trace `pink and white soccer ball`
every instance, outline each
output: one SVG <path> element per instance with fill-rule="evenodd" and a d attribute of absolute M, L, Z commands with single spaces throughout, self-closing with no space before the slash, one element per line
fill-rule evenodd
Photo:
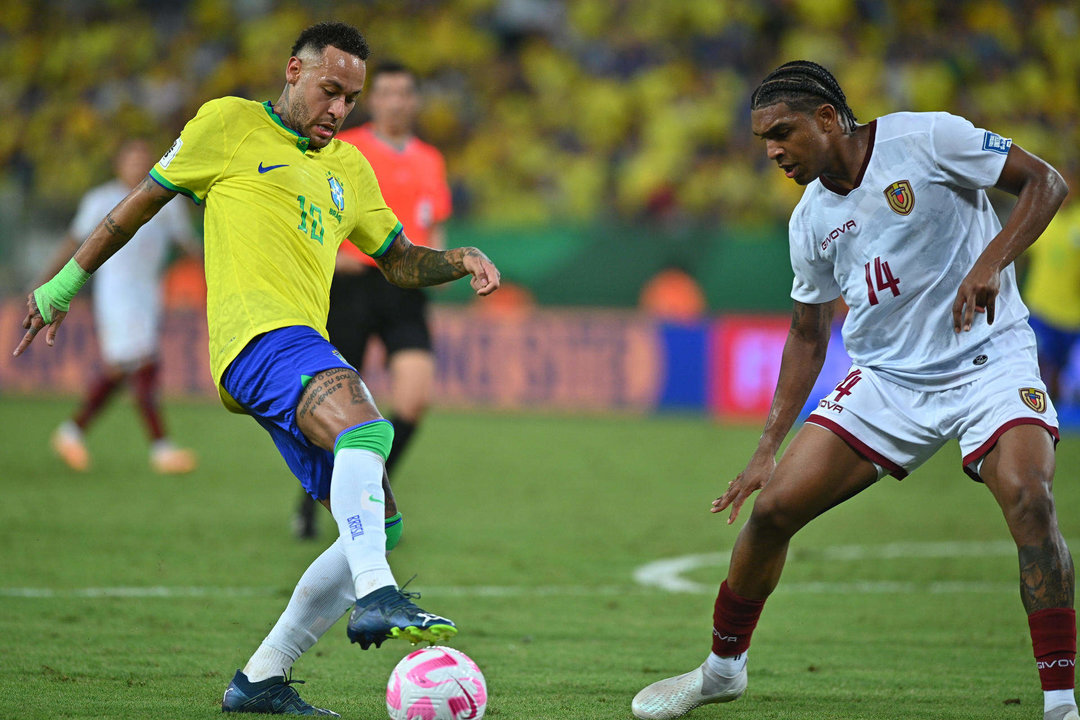
<path fill-rule="evenodd" d="M 387 709 L 391 720 L 478 720 L 484 716 L 488 696 L 485 678 L 476 663 L 463 652 L 445 646 L 430 646 L 413 652 L 403 658 L 392 671 L 387 686 L 386 699 Z"/>

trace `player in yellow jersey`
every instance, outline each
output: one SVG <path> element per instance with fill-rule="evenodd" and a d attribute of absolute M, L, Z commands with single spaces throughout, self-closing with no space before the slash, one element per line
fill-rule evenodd
<path fill-rule="evenodd" d="M 401 522 L 383 470 L 394 433 L 391 424 L 382 418 L 360 376 L 327 341 L 325 327 L 335 254 L 346 237 L 372 258 L 391 283 L 406 287 L 428 286 L 468 276 L 480 296 L 499 288 L 499 272 L 486 256 L 474 247 L 440 251 L 412 245 L 383 199 L 372 170 L 358 150 L 334 137 L 363 88 L 369 47 L 358 30 L 342 23 L 320 23 L 301 32 L 286 66 L 284 90 L 275 104 L 226 97 L 206 103 L 147 177 L 106 216 L 59 274 L 29 295 L 24 337 L 14 352 L 18 356 L 46 326 L 46 342 L 51 346 L 71 300 L 85 280 L 178 192 L 205 206 L 205 253 L 211 369 L 223 402 L 231 410 L 252 415 L 268 432 L 305 489 L 332 512 L 340 536 L 303 574 L 282 616 L 242 670 L 237 671 L 222 700 L 223 712 L 336 715 L 304 702 L 286 679 L 294 661 L 352 606 L 346 633 L 364 648 L 398 637 L 435 642 L 457 633 L 451 620 L 419 609 L 398 587 L 384 555 L 400 535 Z"/>
<path fill-rule="evenodd" d="M 1036 244 L 1027 250 L 1029 266 L 1022 294 L 1030 312 L 1029 323 L 1036 334 L 1041 375 L 1051 396 L 1056 398 L 1062 396 L 1061 373 L 1069 364 L 1070 356 L 1080 337 L 1080 202 L 1074 199 L 1059 211 Z"/>

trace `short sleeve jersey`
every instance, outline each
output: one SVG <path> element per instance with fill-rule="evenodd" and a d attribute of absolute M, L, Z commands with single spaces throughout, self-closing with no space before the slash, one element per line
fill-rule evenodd
<path fill-rule="evenodd" d="M 1080 331 L 1080 202 L 1075 202 L 1058 213 L 1039 239 L 1027 252 L 1030 262 L 1024 288 L 1024 297 L 1032 312 L 1045 321 L 1063 330 Z"/>
<path fill-rule="evenodd" d="M 400 150 L 379 137 L 369 123 L 342 132 L 338 136 L 340 140 L 355 145 L 370 163 L 377 178 L 385 201 L 402 222 L 405 234 L 414 244 L 432 247 L 431 229 L 450 218 L 452 210 L 451 194 L 446 175 L 445 161 L 441 153 L 433 146 L 413 137 Z M 346 243 L 341 251 L 363 259 L 367 259 Z"/>
<path fill-rule="evenodd" d="M 94 273 L 94 293 L 104 293 L 113 298 L 123 296 L 139 299 L 158 294 L 159 276 L 165 264 L 170 242 L 186 240 L 193 236 L 188 213 L 180 202 L 169 202 L 134 234 L 131 240 Z M 131 190 L 117 179 L 91 189 L 84 195 L 69 228 L 70 237 L 81 240 L 89 235 L 97 225 Z"/>
<path fill-rule="evenodd" d="M 898 113 L 881 117 L 871 123 L 869 149 L 853 190 L 840 189 L 821 177 L 808 185 L 789 222 L 789 243 L 794 276 L 792 299 L 805 303 L 824 303 L 841 296 L 850 308 L 843 327 L 844 345 L 855 364 L 873 368 L 899 384 L 918 389 L 943 389 L 971 381 L 972 374 L 993 366 L 1005 343 L 1034 346 L 1034 335 L 1026 323 L 1027 310 L 1020 298 L 1012 265 L 1002 272 L 994 325 L 987 324 L 985 315 L 977 314 L 970 332 L 953 332 L 952 307 L 960 284 L 1001 226 L 984 190 L 998 181 L 1012 141 L 976 127 L 963 118 L 944 113 Z"/>
<path fill-rule="evenodd" d="M 382 256 L 401 230 L 401 224 L 384 202 L 370 165 L 352 145 L 335 140 L 320 150 L 309 149 L 307 140 L 284 125 L 270 104 L 228 97 L 207 102 L 185 127 L 177 141 L 151 171 L 152 178 L 165 187 L 206 205 L 204 234 L 210 362 L 212 374 L 226 407 L 240 411 L 219 384 L 225 369 L 253 337 L 274 329 L 298 324 L 314 328 L 324 336 L 335 255 L 346 237 L 370 256 Z"/>

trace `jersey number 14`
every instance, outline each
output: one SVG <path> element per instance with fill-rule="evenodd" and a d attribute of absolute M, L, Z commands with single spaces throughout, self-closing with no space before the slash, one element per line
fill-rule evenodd
<path fill-rule="evenodd" d="M 880 257 L 873 259 L 873 278 L 871 271 L 871 263 L 867 262 L 864 267 L 870 305 L 877 305 L 879 301 L 877 293 L 889 289 L 894 297 L 900 295 L 899 284 L 900 280 L 892 275 L 887 261 L 882 261 Z"/>

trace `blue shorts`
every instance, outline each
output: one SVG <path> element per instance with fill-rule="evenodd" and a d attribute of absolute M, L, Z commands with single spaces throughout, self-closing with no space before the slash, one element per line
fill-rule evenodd
<path fill-rule="evenodd" d="M 1071 353 L 1074 346 L 1080 338 L 1080 332 L 1073 330 L 1068 330 L 1049 324 L 1033 313 L 1029 317 L 1029 323 L 1035 333 L 1040 359 L 1049 360 L 1052 365 L 1060 369 L 1066 367 L 1069 363 Z"/>
<path fill-rule="evenodd" d="M 291 326 L 273 330 L 252 339 L 228 367 L 222 377 L 222 385 L 229 395 L 268 431 L 282 456 L 307 493 L 317 500 L 329 497 L 334 454 L 311 443 L 296 425 L 296 410 L 301 396 L 309 380 L 320 372 L 340 368 L 354 369 L 328 341 L 312 328 L 305 326 Z"/>

